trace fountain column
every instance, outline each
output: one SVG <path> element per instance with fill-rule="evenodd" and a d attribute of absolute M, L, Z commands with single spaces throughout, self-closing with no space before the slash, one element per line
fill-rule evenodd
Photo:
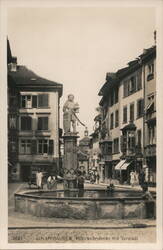
<path fill-rule="evenodd" d="M 64 160 L 63 164 L 64 168 L 64 189 L 70 189 L 77 188 L 77 165 L 78 167 L 77 158 L 77 139 L 80 137 L 76 135 L 78 134 L 73 132 L 69 132 L 65 134 L 64 134 L 63 138 L 64 142 Z"/>

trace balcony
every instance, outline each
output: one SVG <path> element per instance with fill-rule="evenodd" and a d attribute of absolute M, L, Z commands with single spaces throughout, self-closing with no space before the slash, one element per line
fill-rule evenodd
<path fill-rule="evenodd" d="M 145 147 L 145 151 L 146 157 L 151 157 L 156 156 L 156 144 L 150 144 L 152 145 L 148 145 Z"/>

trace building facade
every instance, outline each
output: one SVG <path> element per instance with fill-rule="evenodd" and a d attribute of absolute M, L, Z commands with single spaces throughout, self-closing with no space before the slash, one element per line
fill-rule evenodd
<path fill-rule="evenodd" d="M 101 150 L 101 161 L 105 170 L 103 175 L 106 183 L 110 178 L 122 183 L 130 184 L 130 175 L 131 171 L 135 171 L 138 175 L 143 167 L 146 173 L 146 178 L 151 184 L 156 182 L 156 113 L 155 97 L 156 95 L 156 72 L 155 68 L 156 54 L 156 45 L 146 50 L 136 59 L 128 63 L 127 67 L 119 70 L 115 73 L 107 73 L 105 83 L 100 90 L 99 94 L 102 98 L 99 104 L 101 108 L 101 115 L 100 138 L 99 142 Z"/>
<path fill-rule="evenodd" d="M 24 66 L 19 66 L 15 64 L 15 70 L 9 70 L 8 75 L 10 80 L 9 82 L 13 81 L 15 85 L 13 88 L 17 90 L 17 96 L 16 115 L 17 113 L 16 122 L 16 130 L 17 132 L 16 137 L 17 143 L 16 147 L 17 155 L 17 159 L 14 164 L 15 174 L 15 180 L 28 181 L 30 175 L 34 173 L 39 169 L 44 172 L 49 172 L 58 173 L 59 171 L 59 131 L 59 102 L 62 95 L 62 84 L 51 81 L 38 76 Z M 10 131 L 14 123 L 10 118 L 11 114 L 10 111 L 9 116 Z M 10 100 L 11 95 L 9 95 Z"/>

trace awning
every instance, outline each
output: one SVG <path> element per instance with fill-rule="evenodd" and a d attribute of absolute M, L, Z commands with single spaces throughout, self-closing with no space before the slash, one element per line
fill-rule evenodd
<path fill-rule="evenodd" d="M 153 104 L 154 106 L 154 102 L 150 102 L 152 103 L 149 103 L 145 109 L 146 111 L 150 109 L 152 106 Z"/>
<path fill-rule="evenodd" d="M 8 161 L 8 166 L 13 167 L 13 164 Z"/>
<path fill-rule="evenodd" d="M 121 170 L 126 170 L 127 168 L 131 163 L 132 162 L 126 162 L 122 165 Z"/>
<path fill-rule="evenodd" d="M 125 162 L 125 160 L 122 160 L 115 166 L 115 170 L 120 170 L 122 166 Z"/>

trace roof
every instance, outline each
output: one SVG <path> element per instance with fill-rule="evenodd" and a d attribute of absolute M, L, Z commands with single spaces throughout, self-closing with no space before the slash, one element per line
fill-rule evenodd
<path fill-rule="evenodd" d="M 15 72 L 11 71 L 9 72 L 9 76 L 11 76 L 14 80 L 16 82 L 16 86 L 21 87 L 38 87 L 43 88 L 47 87 L 55 89 L 60 93 L 60 97 L 62 95 L 62 91 L 63 85 L 59 83 L 49 80 L 46 79 L 39 76 L 32 71 L 30 70 L 25 66 L 17 66 L 17 71 Z"/>
<path fill-rule="evenodd" d="M 118 77 L 117 79 L 116 73 L 110 72 L 106 74 L 106 81 L 100 90 L 98 94 L 100 96 L 104 95 L 104 92 L 105 94 L 107 90 L 118 82 Z"/>
<path fill-rule="evenodd" d="M 144 49 L 143 53 L 140 55 L 135 59 L 129 62 L 128 61 L 128 66 L 118 70 L 118 71 L 114 73 L 112 72 L 106 74 L 106 81 L 101 88 L 98 94 L 99 96 L 103 96 L 108 94 L 108 92 L 112 87 L 120 82 L 123 78 L 132 73 L 140 68 L 141 68 L 142 63 L 144 63 L 152 58 L 156 56 L 156 46 L 153 46 L 147 49 Z M 103 101 L 103 98 L 100 102 L 101 105 Z"/>

